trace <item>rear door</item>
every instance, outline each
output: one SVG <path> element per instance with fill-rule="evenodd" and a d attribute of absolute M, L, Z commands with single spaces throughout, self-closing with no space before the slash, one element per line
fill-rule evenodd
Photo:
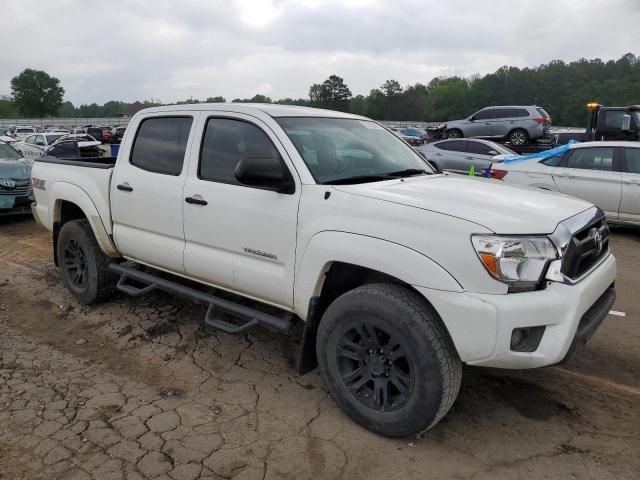
<path fill-rule="evenodd" d="M 240 184 L 235 176 L 235 168 L 242 158 L 276 158 L 293 171 L 286 152 L 271 129 L 256 117 L 235 113 L 221 113 L 214 116 L 202 117 L 198 130 L 202 135 L 200 152 L 194 151 L 183 197 L 185 216 L 185 270 L 189 276 L 216 286 L 288 308 L 293 305 L 293 285 L 298 207 L 301 187 L 297 185 L 294 193 L 281 193 Z"/>
<path fill-rule="evenodd" d="M 466 143 L 465 170 L 468 172 L 473 165 L 475 172 L 479 174 L 481 169 L 490 166 L 491 164 L 492 157 L 498 154 L 491 146 L 481 141 L 468 139 Z"/>
<path fill-rule="evenodd" d="M 197 119 L 192 115 L 174 115 L 158 114 L 141 118 L 131 127 L 137 133 L 121 150 L 111 182 L 111 206 L 115 242 L 119 250 L 128 258 L 166 270 L 179 273 L 184 271 L 183 256 L 184 251 L 183 192 L 187 169 L 185 165 L 185 158 L 193 141 L 193 125 Z"/>
<path fill-rule="evenodd" d="M 622 193 L 619 214 L 619 219 L 622 221 L 640 223 L 640 148 L 623 148 L 622 151 L 623 156 L 621 177 L 621 185 Z"/>
<path fill-rule="evenodd" d="M 560 192 L 587 200 L 602 209 L 610 219 L 617 219 L 621 196 L 621 174 L 619 168 L 618 149 L 611 147 L 574 148 L 562 161 L 560 168 L 556 168 L 553 176 Z"/>
<path fill-rule="evenodd" d="M 439 165 L 441 169 L 461 173 L 465 173 L 465 159 L 466 155 L 465 150 L 465 140 L 460 139 L 438 142 L 433 144 L 434 154 L 434 161 Z"/>

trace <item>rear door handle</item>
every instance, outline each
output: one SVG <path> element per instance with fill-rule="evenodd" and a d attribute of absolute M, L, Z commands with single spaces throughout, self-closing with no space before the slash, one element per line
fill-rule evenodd
<path fill-rule="evenodd" d="M 187 203 L 191 204 L 200 205 L 204 205 L 202 206 L 209 205 L 207 201 L 203 199 L 198 195 L 199 196 L 190 197 L 186 197 L 185 200 Z"/>
<path fill-rule="evenodd" d="M 130 184 L 126 182 L 122 184 L 118 184 L 116 188 L 121 191 L 130 192 L 134 191 L 133 190 L 133 188 L 129 185 Z"/>

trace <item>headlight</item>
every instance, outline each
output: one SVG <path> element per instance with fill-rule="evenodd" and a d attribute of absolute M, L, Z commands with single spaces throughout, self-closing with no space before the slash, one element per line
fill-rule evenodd
<path fill-rule="evenodd" d="M 557 250 L 549 238 L 543 236 L 537 237 L 519 237 L 480 235 L 474 235 L 471 240 L 480 259 L 487 270 L 492 276 L 501 281 L 509 284 L 509 292 L 534 290 L 541 281 L 549 262 L 558 258 Z"/>

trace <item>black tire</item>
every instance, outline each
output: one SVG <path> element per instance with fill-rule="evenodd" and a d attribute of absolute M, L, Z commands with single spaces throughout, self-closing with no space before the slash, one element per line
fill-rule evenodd
<path fill-rule="evenodd" d="M 348 416 L 364 428 L 387 437 L 404 437 L 417 435 L 433 427 L 451 408 L 459 392 L 462 373 L 461 362 L 454 345 L 435 310 L 417 293 L 403 286 L 388 284 L 371 284 L 356 288 L 342 295 L 330 305 L 323 316 L 318 330 L 316 346 L 320 370 L 334 399 Z"/>
<path fill-rule="evenodd" d="M 453 129 L 448 131 L 447 132 L 447 138 L 463 138 L 463 132 L 457 129 Z"/>
<path fill-rule="evenodd" d="M 98 244 L 87 220 L 75 220 L 65 223 L 61 228 L 57 243 L 57 257 L 64 283 L 77 299 L 81 303 L 86 305 L 104 301 L 114 294 L 116 287 L 117 276 L 108 270 L 108 265 L 114 260 L 105 255 Z"/>
<path fill-rule="evenodd" d="M 509 133 L 508 138 L 510 144 L 517 147 L 524 146 L 529 143 L 529 136 L 526 130 L 522 129 L 515 129 Z"/>

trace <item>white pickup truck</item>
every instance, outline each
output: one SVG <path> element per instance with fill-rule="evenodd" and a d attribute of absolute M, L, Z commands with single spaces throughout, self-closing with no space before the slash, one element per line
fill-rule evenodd
<path fill-rule="evenodd" d="M 53 232 L 55 259 L 66 285 L 82 304 L 105 300 L 117 290 L 136 296 L 158 288 L 208 305 L 205 322 L 233 334 L 258 324 L 282 330 L 297 322 L 304 322 L 298 365 L 301 374 L 318 365 L 335 400 L 351 418 L 368 429 L 386 436 L 406 436 L 421 433 L 436 424 L 452 406 L 460 387 L 462 364 L 514 369 L 538 367 L 559 363 L 594 332 L 613 305 L 616 262 L 608 247 L 609 231 L 602 211 L 587 202 L 557 194 L 508 186 L 496 181 L 444 174 L 434 170 L 418 153 L 378 123 L 359 116 L 300 107 L 240 104 L 151 107 L 136 114 L 126 130 L 117 159 L 37 159 L 31 175 L 35 196 L 32 212 L 40 224 Z M 247 306 L 242 296 L 269 306 L 263 310 Z M 202 283 L 202 289 L 184 286 L 182 278 Z M 232 292 L 221 297 L 205 286 Z"/>

